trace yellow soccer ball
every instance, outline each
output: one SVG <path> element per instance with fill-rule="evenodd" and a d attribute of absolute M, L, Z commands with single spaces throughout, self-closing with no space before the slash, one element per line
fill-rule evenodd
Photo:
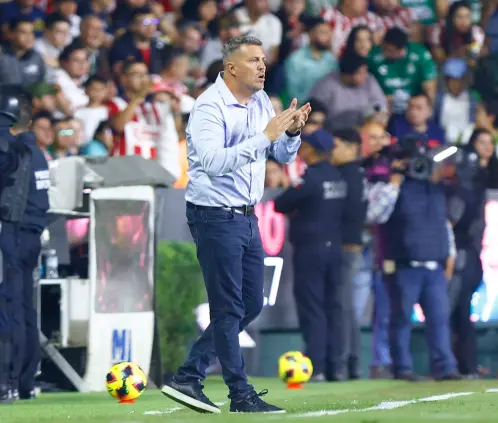
<path fill-rule="evenodd" d="M 288 384 L 298 384 L 307 382 L 313 374 L 313 368 L 311 360 L 300 352 L 298 351 L 291 351 L 284 354 L 279 358 L 278 369 L 280 378 Z"/>
<path fill-rule="evenodd" d="M 113 397 L 123 402 L 132 401 L 140 397 L 146 388 L 147 382 L 146 376 L 142 370 L 137 364 L 129 362 L 121 362 L 114 365 L 109 371 L 106 376 L 106 384 L 109 394 Z"/>

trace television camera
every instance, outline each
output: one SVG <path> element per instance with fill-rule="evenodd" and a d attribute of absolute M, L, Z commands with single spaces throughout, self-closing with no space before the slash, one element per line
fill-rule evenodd
<path fill-rule="evenodd" d="M 428 180 L 448 183 L 471 184 L 479 166 L 479 159 L 476 153 L 467 149 L 450 144 L 440 145 L 432 147 L 427 139 L 417 134 L 408 134 L 396 140 L 395 143 L 385 148 L 381 151 L 381 155 L 387 157 L 391 163 L 396 160 L 402 160 L 405 164 L 403 168 L 393 167 L 393 171 L 418 180 Z"/>

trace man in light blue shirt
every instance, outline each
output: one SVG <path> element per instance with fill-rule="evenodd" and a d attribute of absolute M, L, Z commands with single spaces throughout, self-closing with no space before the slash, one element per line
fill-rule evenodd
<path fill-rule="evenodd" d="M 261 398 L 265 391 L 258 394 L 248 383 L 239 344 L 239 333 L 259 315 L 263 306 L 264 254 L 254 206 L 263 196 L 266 160 L 270 155 L 283 164 L 295 159 L 300 143 L 300 130 L 304 125 L 311 109 L 308 103 L 296 111 L 297 99 L 293 99 L 289 108 L 276 117 L 267 94 L 263 91 L 266 69 L 264 52 L 261 41 L 253 37 L 242 36 L 230 39 L 224 49 L 224 71 L 213 85 L 198 98 L 191 113 L 186 132 L 189 169 L 189 181 L 186 192 L 188 224 L 195 244 L 208 295 L 211 323 L 194 345 L 184 364 L 162 391 L 166 396 L 196 411 L 204 413 L 219 413 L 220 409 L 203 394 L 201 382 L 206 378 L 206 370 L 216 353 L 222 367 L 223 378 L 229 389 L 230 412 L 284 412 L 280 408 L 266 403 Z"/>
<path fill-rule="evenodd" d="M 306 23 L 310 41 L 309 45 L 301 48 L 290 55 L 284 62 L 284 70 L 286 85 L 286 91 L 289 98 L 295 97 L 302 100 L 307 99 L 310 92 L 313 87 L 317 82 L 328 74 L 338 69 L 338 63 L 337 59 L 330 51 L 332 35 L 332 31 L 328 23 L 319 17 L 310 17 Z"/>

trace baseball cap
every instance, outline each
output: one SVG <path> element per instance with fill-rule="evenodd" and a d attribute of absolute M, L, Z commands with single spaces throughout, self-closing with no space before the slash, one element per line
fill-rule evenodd
<path fill-rule="evenodd" d="M 57 89 L 52 85 L 46 82 L 40 82 L 30 87 L 29 92 L 33 98 L 41 98 L 47 95 L 54 95 L 57 93 Z"/>
<path fill-rule="evenodd" d="M 302 135 L 302 140 L 312 146 L 316 150 L 323 153 L 328 153 L 333 149 L 334 143 L 333 137 L 330 133 L 323 129 L 319 129 L 311 134 Z"/>
<path fill-rule="evenodd" d="M 444 76 L 455 79 L 460 79 L 464 77 L 467 71 L 467 64 L 463 59 L 459 58 L 450 58 L 444 63 L 443 70 Z"/>

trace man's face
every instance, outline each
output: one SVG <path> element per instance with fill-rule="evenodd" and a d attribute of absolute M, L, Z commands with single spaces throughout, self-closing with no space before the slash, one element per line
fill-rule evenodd
<path fill-rule="evenodd" d="M 343 75 L 343 81 L 348 85 L 354 87 L 359 87 L 363 85 L 366 81 L 368 77 L 368 69 L 366 65 L 365 66 L 361 66 L 354 74 L 348 75 Z"/>
<path fill-rule="evenodd" d="M 108 92 L 106 84 L 102 82 L 98 81 L 94 81 L 86 90 L 86 92 L 90 100 L 93 102 L 102 104 L 105 100 L 107 96 Z"/>
<path fill-rule="evenodd" d="M 268 0 L 246 0 L 246 5 L 249 10 L 253 13 L 259 16 L 264 14 L 268 12 L 269 11 Z"/>
<path fill-rule="evenodd" d="M 68 150 L 72 148 L 77 146 L 77 136 L 75 131 L 71 125 L 70 121 L 65 122 L 61 122 L 56 124 L 54 129 L 55 135 L 56 147 Z"/>
<path fill-rule="evenodd" d="M 182 45 L 184 50 L 189 54 L 194 54 L 199 51 L 201 47 L 202 35 L 197 29 L 192 27 L 187 27 L 182 35 Z"/>
<path fill-rule="evenodd" d="M 424 96 L 418 96 L 410 99 L 408 106 L 407 113 L 407 118 L 409 122 L 413 125 L 421 125 L 427 122 L 431 115 L 431 108 L 428 102 L 428 99 Z"/>
<path fill-rule="evenodd" d="M 123 75 L 123 83 L 127 91 L 138 92 L 143 89 L 148 82 L 149 78 L 148 70 L 145 64 L 141 63 L 137 63 L 130 67 L 127 73 Z"/>
<path fill-rule="evenodd" d="M 55 47 L 62 49 L 66 44 L 70 34 L 70 25 L 66 22 L 57 22 L 50 31 L 52 36 L 52 41 Z"/>
<path fill-rule="evenodd" d="M 66 70 L 71 77 L 77 79 L 81 78 L 89 72 L 89 68 L 88 55 L 86 51 L 82 49 L 79 49 L 72 52 L 67 61 L 66 66 Z"/>
<path fill-rule="evenodd" d="M 159 20 L 152 14 L 139 14 L 134 19 L 133 28 L 133 33 L 142 40 L 152 40 L 157 31 Z"/>
<path fill-rule="evenodd" d="M 46 94 L 48 95 L 45 95 L 40 98 L 33 98 L 33 105 L 37 110 L 42 111 L 50 112 L 51 113 L 55 111 L 57 107 L 57 103 L 55 95 L 51 94 Z"/>
<path fill-rule="evenodd" d="M 389 136 L 384 129 L 380 124 L 372 124 L 365 126 L 362 130 L 362 135 L 365 142 L 365 151 L 366 155 L 371 155 L 377 153 L 385 147 L 389 145 L 390 141 Z"/>
<path fill-rule="evenodd" d="M 306 6 L 305 1 L 306 0 L 284 0 L 284 7 L 287 12 L 290 16 L 297 16 L 301 15 L 304 11 Z"/>
<path fill-rule="evenodd" d="M 331 28 L 327 23 L 323 23 L 315 26 L 310 32 L 310 43 L 314 46 L 321 50 L 327 50 L 331 48 L 332 32 Z"/>
<path fill-rule="evenodd" d="M 250 45 L 242 45 L 239 50 L 232 55 L 232 59 L 228 64 L 229 71 L 241 85 L 253 92 L 256 92 L 264 88 L 266 66 L 265 61 L 265 55 L 262 46 Z"/>
<path fill-rule="evenodd" d="M 405 51 L 404 49 L 400 49 L 393 45 L 391 44 L 386 43 L 382 44 L 382 49 L 384 57 L 389 60 L 398 60 L 404 57 Z"/>
<path fill-rule="evenodd" d="M 347 163 L 351 162 L 357 159 L 358 153 L 358 146 L 354 144 L 345 142 L 339 137 L 334 137 L 334 147 L 332 151 L 331 158 L 332 163 L 337 166 L 343 165 Z"/>
<path fill-rule="evenodd" d="M 15 46 L 23 50 L 31 50 L 33 47 L 35 38 L 34 35 L 34 27 L 32 23 L 23 22 L 18 25 L 14 32 L 14 36 L 13 41 Z"/>
<path fill-rule="evenodd" d="M 81 36 L 85 44 L 88 48 L 96 50 L 101 47 L 105 39 L 104 24 L 99 18 L 93 17 L 87 18 L 82 26 L 82 31 Z"/>
<path fill-rule="evenodd" d="M 54 132 L 50 120 L 46 118 L 41 118 L 36 120 L 33 124 L 32 129 L 36 137 L 36 141 L 39 146 L 46 148 L 53 144 L 54 140 Z"/>
<path fill-rule="evenodd" d="M 298 154 L 301 159 L 307 164 L 309 164 L 313 156 L 315 151 L 313 147 L 305 141 L 303 140 L 298 150 Z"/>
<path fill-rule="evenodd" d="M 75 15 L 77 10 L 77 5 L 76 1 L 65 1 L 58 4 L 58 8 L 60 12 L 60 13 L 67 17 L 69 17 Z"/>
<path fill-rule="evenodd" d="M 344 3 L 346 7 L 347 5 L 347 10 L 350 10 L 354 16 L 361 16 L 365 14 L 367 12 L 368 2 L 367 0 L 344 0 Z"/>

